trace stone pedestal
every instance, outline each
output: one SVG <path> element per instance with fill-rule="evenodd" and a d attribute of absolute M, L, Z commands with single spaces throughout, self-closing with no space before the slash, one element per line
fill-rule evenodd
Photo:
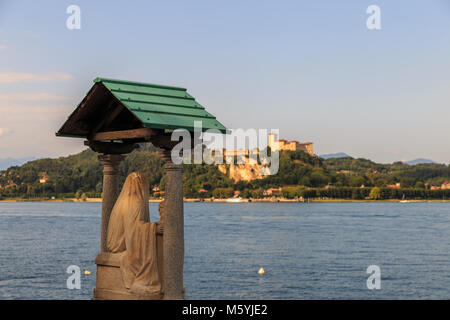
<path fill-rule="evenodd" d="M 171 160 L 170 151 L 164 151 L 164 158 L 166 162 L 165 167 L 165 209 L 163 259 L 163 265 L 164 273 L 163 277 L 164 289 L 164 299 L 168 300 L 183 299 L 184 284 L 183 279 L 184 251 L 184 220 L 183 201 L 182 178 L 182 166 L 174 164 Z"/>
<path fill-rule="evenodd" d="M 121 258 L 123 253 L 118 253 L 100 252 L 96 258 L 95 263 L 97 266 L 97 272 L 96 285 L 93 298 L 95 300 L 159 300 L 163 299 L 163 292 L 147 295 L 140 295 L 132 293 L 125 288 L 122 278 L 122 273 L 120 269 Z M 158 273 L 161 280 L 164 276 L 163 259 L 163 235 L 158 233 L 156 238 L 157 244 Z M 164 289 L 162 286 L 162 292 Z"/>
<path fill-rule="evenodd" d="M 104 167 L 103 170 L 103 193 L 102 206 L 101 229 L 101 245 L 100 252 L 107 252 L 106 244 L 107 230 L 110 216 L 111 212 L 119 194 L 117 177 L 118 173 L 118 167 L 120 163 L 125 157 L 121 155 L 115 154 L 105 154 L 99 156 L 99 159 L 102 163 Z"/>

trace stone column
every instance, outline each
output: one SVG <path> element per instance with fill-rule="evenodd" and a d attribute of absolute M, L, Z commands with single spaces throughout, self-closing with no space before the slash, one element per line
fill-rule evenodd
<path fill-rule="evenodd" d="M 171 160 L 170 151 L 164 151 L 164 158 L 166 162 L 165 167 L 165 215 L 163 239 L 163 259 L 164 277 L 163 281 L 164 287 L 164 299 L 168 300 L 183 299 L 183 292 L 184 287 L 183 276 L 184 254 L 184 220 L 183 201 L 182 178 L 182 165 L 176 165 Z"/>
<path fill-rule="evenodd" d="M 101 252 L 107 252 L 106 244 L 107 230 L 108 225 L 111 212 L 119 194 L 117 177 L 118 171 L 118 167 L 120 163 L 125 157 L 121 155 L 115 154 L 105 154 L 99 156 L 99 160 L 103 163 L 103 190 L 102 208 L 101 227 Z"/>

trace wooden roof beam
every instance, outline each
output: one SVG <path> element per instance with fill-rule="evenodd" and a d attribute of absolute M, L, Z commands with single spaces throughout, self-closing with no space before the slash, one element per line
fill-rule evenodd
<path fill-rule="evenodd" d="M 97 141 L 120 140 L 133 139 L 137 139 L 141 138 L 146 139 L 150 139 L 150 137 L 157 134 L 154 129 L 144 128 L 137 129 L 125 130 L 115 131 L 99 132 L 92 135 L 92 137 L 88 140 Z"/>

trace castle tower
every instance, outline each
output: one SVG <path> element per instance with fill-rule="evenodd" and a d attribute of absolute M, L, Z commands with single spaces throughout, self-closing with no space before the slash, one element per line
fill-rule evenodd
<path fill-rule="evenodd" d="M 272 151 L 278 151 L 279 147 L 278 137 L 277 134 L 272 133 L 268 135 L 269 138 L 268 147 L 270 147 Z"/>

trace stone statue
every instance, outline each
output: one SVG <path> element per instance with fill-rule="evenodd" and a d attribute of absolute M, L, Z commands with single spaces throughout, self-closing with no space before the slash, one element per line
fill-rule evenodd
<path fill-rule="evenodd" d="M 163 232 L 163 212 L 159 223 L 151 223 L 149 213 L 149 186 L 148 181 L 143 173 L 133 172 L 127 177 L 122 190 L 113 208 L 109 222 L 106 242 L 108 251 L 112 253 L 121 253 L 120 268 L 124 287 L 132 293 L 140 295 L 147 295 L 161 292 L 161 281 L 158 270 L 158 265 L 157 244 L 156 237 Z M 160 215 L 164 208 L 164 204 L 160 205 Z"/>

